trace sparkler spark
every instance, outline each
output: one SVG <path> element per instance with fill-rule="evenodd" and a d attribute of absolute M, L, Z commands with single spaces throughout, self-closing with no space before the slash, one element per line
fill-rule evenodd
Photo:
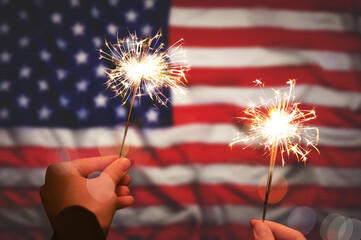
<path fill-rule="evenodd" d="M 294 102 L 294 94 L 295 80 L 290 80 L 286 83 L 289 84 L 289 91 L 284 91 L 274 90 L 275 97 L 268 100 L 261 99 L 263 104 L 259 105 L 252 104 L 243 112 L 248 116 L 238 118 L 249 122 L 250 129 L 247 133 L 247 136 L 236 140 L 230 144 L 230 146 L 243 142 L 250 144 L 257 142 L 264 147 L 265 151 L 270 152 L 270 166 L 268 176 L 265 200 L 264 205 L 263 220 L 265 219 L 266 209 L 273 171 L 278 150 L 280 151 L 282 159 L 282 165 L 284 165 L 284 153 L 288 156 L 292 153 L 296 155 L 298 160 L 305 162 L 307 159 L 306 155 L 311 151 L 311 147 L 317 150 L 316 146 L 318 142 L 319 132 L 317 128 L 304 126 L 304 123 L 316 118 L 315 110 L 303 110 L 299 109 L 300 102 Z M 255 80 L 256 84 L 262 87 L 265 86 L 260 80 Z"/>
<path fill-rule="evenodd" d="M 105 70 L 108 76 L 106 85 L 115 92 L 115 96 L 120 96 L 122 99 L 122 104 L 125 105 L 132 94 L 132 98 L 129 113 L 122 144 L 120 155 L 121 157 L 129 124 L 131 114 L 134 102 L 136 96 L 140 97 L 145 94 L 149 95 L 151 99 L 165 106 L 169 100 L 160 90 L 166 87 L 178 90 L 175 92 L 184 92 L 182 87 L 187 81 L 184 73 L 190 69 L 186 62 L 184 53 L 181 49 L 181 45 L 182 39 L 177 42 L 167 49 L 163 43 L 158 44 L 161 37 L 161 30 L 155 36 L 143 39 L 139 39 L 136 34 L 132 34 L 128 37 L 123 39 L 117 39 L 116 44 L 111 44 L 106 41 L 105 43 L 109 53 L 100 49 L 100 59 L 105 59 L 113 62 L 114 68 Z"/>

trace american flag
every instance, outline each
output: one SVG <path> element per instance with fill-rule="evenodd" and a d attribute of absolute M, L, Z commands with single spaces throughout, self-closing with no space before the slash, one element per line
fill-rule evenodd
<path fill-rule="evenodd" d="M 267 173 L 269 161 L 261 149 L 235 147 L 231 150 L 228 145 L 241 129 L 233 117 L 238 117 L 251 101 L 259 98 L 260 91 L 251 82 L 258 78 L 266 83 L 265 91 L 284 86 L 288 79 L 297 79 L 296 96 L 306 109 L 316 106 L 318 118 L 310 123 L 320 129 L 319 155 L 313 150 L 305 167 L 292 156 L 282 168 L 280 160 L 276 162 L 275 172 L 283 182 L 274 192 L 273 203 L 268 207 L 267 218 L 300 230 L 309 239 L 360 239 L 361 233 L 361 37 L 361 2 L 357 0 L 315 0 L 311 1 L 267 0 L 134 0 L 130 1 L 120 0 L 18 1 L 0 0 L 0 239 L 49 239 L 52 232 L 37 192 L 44 181 L 45 168 L 51 163 L 92 156 L 117 154 L 129 108 L 104 87 L 105 78 L 104 69 L 108 64 L 99 60 L 98 48 L 104 48 L 104 37 L 110 42 L 134 32 L 144 38 L 162 29 L 163 41 L 170 45 L 182 38 L 186 39 L 183 46 L 192 68 L 188 75 L 189 85 L 188 94 L 180 101 L 173 92 L 164 92 L 172 99 L 168 107 L 155 106 L 145 97 L 136 102 L 132 124 L 127 140 L 129 158 L 133 160 L 131 190 L 135 197 L 135 206 L 116 212 L 108 239 L 252 239 L 248 222 L 251 217 L 261 218 L 263 201 L 259 193 L 259 183 Z"/>

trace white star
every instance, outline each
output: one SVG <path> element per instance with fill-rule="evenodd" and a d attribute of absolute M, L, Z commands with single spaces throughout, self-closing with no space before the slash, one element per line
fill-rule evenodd
<path fill-rule="evenodd" d="M 39 91 L 47 91 L 49 87 L 48 88 L 48 83 L 44 80 L 39 80 L 38 83 Z"/>
<path fill-rule="evenodd" d="M 85 27 L 85 26 L 77 22 L 75 25 L 73 25 L 72 29 L 74 36 L 79 36 L 84 35 Z"/>
<path fill-rule="evenodd" d="M 100 14 L 99 10 L 95 7 L 93 6 L 91 9 L 91 14 L 93 18 L 98 18 Z"/>
<path fill-rule="evenodd" d="M 21 68 L 19 73 L 19 77 L 22 78 L 29 78 L 31 74 L 32 69 L 26 66 L 25 66 Z"/>
<path fill-rule="evenodd" d="M 60 105 L 65 108 L 69 103 L 69 99 L 68 99 L 64 96 L 60 96 L 59 101 Z"/>
<path fill-rule="evenodd" d="M 138 14 L 132 9 L 130 10 L 126 13 L 125 12 L 125 17 L 127 22 L 135 22 L 137 18 Z"/>
<path fill-rule="evenodd" d="M 80 120 L 86 120 L 88 117 L 88 113 L 89 115 L 88 109 L 87 111 L 84 107 L 80 109 L 76 112 L 78 119 L 78 120 L 82 121 Z"/>
<path fill-rule="evenodd" d="M 9 91 L 10 85 L 12 83 L 8 82 L 10 81 L 4 80 L 0 83 L 0 91 Z"/>
<path fill-rule="evenodd" d="M 109 0 L 109 5 L 114 6 L 116 6 L 118 4 L 118 0 Z"/>
<path fill-rule="evenodd" d="M 126 109 L 123 107 L 116 107 L 115 110 L 117 118 L 125 118 L 126 116 Z"/>
<path fill-rule="evenodd" d="M 80 4 L 79 0 L 70 0 L 71 7 L 75 7 L 80 6 Z"/>
<path fill-rule="evenodd" d="M 109 24 L 108 24 L 107 28 L 107 32 L 111 35 L 116 36 L 116 35 L 118 32 L 118 28 L 115 24 L 111 23 Z"/>
<path fill-rule="evenodd" d="M 56 71 L 58 80 L 60 80 L 60 81 L 66 78 L 67 73 L 66 72 L 64 69 L 59 69 Z"/>
<path fill-rule="evenodd" d="M 26 20 L 28 17 L 27 13 L 24 11 L 20 11 L 19 14 L 19 18 L 22 20 Z"/>
<path fill-rule="evenodd" d="M 99 77 L 105 77 L 106 75 L 105 69 L 106 71 L 106 69 L 104 65 L 100 64 L 96 67 L 95 72 L 96 70 L 96 76 Z"/>
<path fill-rule="evenodd" d="M 85 52 L 81 50 L 74 56 L 74 57 L 78 65 L 82 64 L 86 64 L 87 62 L 88 54 Z"/>
<path fill-rule="evenodd" d="M 24 95 L 20 95 L 22 96 L 19 96 L 17 100 L 18 102 L 19 107 L 27 108 L 29 104 L 30 99 L 26 96 Z"/>
<path fill-rule="evenodd" d="M 143 26 L 142 30 L 140 31 L 142 31 L 142 35 L 145 36 L 149 36 L 152 30 L 152 26 L 148 24 L 144 25 L 146 26 Z"/>
<path fill-rule="evenodd" d="M 67 44 L 63 39 L 57 39 L 56 42 L 57 46 L 62 49 L 65 49 Z"/>
<path fill-rule="evenodd" d="M 159 112 L 153 109 L 151 109 L 145 114 L 146 116 L 146 118 L 149 123 L 154 122 L 156 123 L 158 120 L 158 118 Z"/>
<path fill-rule="evenodd" d="M 104 95 L 99 93 L 96 97 L 93 98 L 95 105 L 96 108 L 105 108 L 107 103 L 108 98 Z"/>
<path fill-rule="evenodd" d="M 1 53 L 0 57 L 1 61 L 1 62 L 6 63 L 4 62 L 9 62 L 11 58 L 11 54 L 5 50 Z"/>
<path fill-rule="evenodd" d="M 0 26 L 0 33 L 5 34 L 9 33 L 10 28 L 8 24 L 6 23 L 2 23 Z"/>
<path fill-rule="evenodd" d="M 43 49 L 39 54 L 41 60 L 47 62 L 50 60 L 51 56 L 51 55 L 47 50 Z"/>
<path fill-rule="evenodd" d="M 144 0 L 144 8 L 147 9 L 152 9 L 154 7 L 155 1 L 153 0 Z"/>
<path fill-rule="evenodd" d="M 24 48 L 22 47 L 27 47 L 29 45 L 30 39 L 26 36 L 24 36 L 18 40 L 20 47 Z"/>
<path fill-rule="evenodd" d="M 88 83 L 89 82 L 84 79 L 82 79 L 82 80 L 76 83 L 76 87 L 79 92 L 83 92 L 87 91 Z"/>
<path fill-rule="evenodd" d="M 62 15 L 60 13 L 56 12 L 54 12 L 50 17 L 51 21 L 55 24 L 61 24 L 62 22 Z"/>
<path fill-rule="evenodd" d="M 39 120 L 48 120 L 52 112 L 50 109 L 45 106 L 42 107 L 42 108 L 38 110 L 39 118 Z"/>
<path fill-rule="evenodd" d="M 102 41 L 100 37 L 95 37 L 94 36 L 93 41 L 95 48 L 100 48 L 102 44 Z"/>
<path fill-rule="evenodd" d="M 0 111 L 0 119 L 5 120 L 3 119 L 8 119 L 9 117 L 9 112 L 6 108 L 2 108 Z"/>

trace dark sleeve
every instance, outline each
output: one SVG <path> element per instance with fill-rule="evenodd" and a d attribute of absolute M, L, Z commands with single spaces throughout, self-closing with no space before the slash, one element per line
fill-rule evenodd
<path fill-rule="evenodd" d="M 106 240 L 103 232 L 96 217 L 93 213 L 86 209 L 82 207 L 78 206 L 72 206 L 65 209 L 56 216 L 53 226 L 54 232 L 52 240 L 77 240 L 81 239 L 94 240 Z"/>

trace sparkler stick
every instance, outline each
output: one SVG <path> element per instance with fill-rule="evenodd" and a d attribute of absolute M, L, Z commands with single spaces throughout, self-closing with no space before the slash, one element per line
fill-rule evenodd
<path fill-rule="evenodd" d="M 257 142 L 264 147 L 265 150 L 270 152 L 270 162 L 266 187 L 263 214 L 263 222 L 265 218 L 274 168 L 277 155 L 279 148 L 282 159 L 282 165 L 284 165 L 284 156 L 285 152 L 289 156 L 291 152 L 295 154 L 298 160 L 305 162 L 307 159 L 306 155 L 310 152 L 309 148 L 310 146 L 318 150 L 315 146 L 318 142 L 319 134 L 318 129 L 313 127 L 307 127 L 302 124 L 316 118 L 316 114 L 314 110 L 299 110 L 299 102 L 293 102 L 295 82 L 294 80 L 288 80 L 289 92 L 282 92 L 274 89 L 275 97 L 265 101 L 261 99 L 263 103 L 259 106 L 252 104 L 243 112 L 250 117 L 239 117 L 239 119 L 247 120 L 250 124 L 250 129 L 247 136 L 236 140 L 229 145 L 232 146 L 237 143 L 244 142 L 248 143 L 247 147 L 251 144 Z M 263 86 L 262 81 L 256 80 L 257 85 Z M 300 146 L 303 142 L 307 145 L 304 147 Z"/>
<path fill-rule="evenodd" d="M 129 38 L 121 39 L 118 38 L 116 44 L 109 44 L 106 40 L 105 44 L 109 52 L 100 50 L 100 59 L 103 58 L 112 62 L 115 68 L 107 70 L 108 79 L 106 83 L 107 87 L 115 91 L 115 96 L 121 96 L 124 106 L 132 94 L 132 98 L 125 130 L 119 156 L 122 156 L 125 141 L 128 130 L 135 98 L 144 95 L 143 91 L 147 92 L 151 99 L 156 101 L 163 105 L 167 104 L 168 100 L 161 90 L 164 86 L 172 89 L 176 89 L 180 92 L 184 91 L 180 85 L 185 85 L 186 79 L 184 73 L 190 69 L 186 64 L 184 53 L 181 49 L 181 43 L 182 39 L 175 43 L 170 48 L 166 49 L 163 43 L 158 44 L 161 34 L 160 30 L 155 36 L 143 39 L 139 39 L 136 34 L 130 34 Z"/>

